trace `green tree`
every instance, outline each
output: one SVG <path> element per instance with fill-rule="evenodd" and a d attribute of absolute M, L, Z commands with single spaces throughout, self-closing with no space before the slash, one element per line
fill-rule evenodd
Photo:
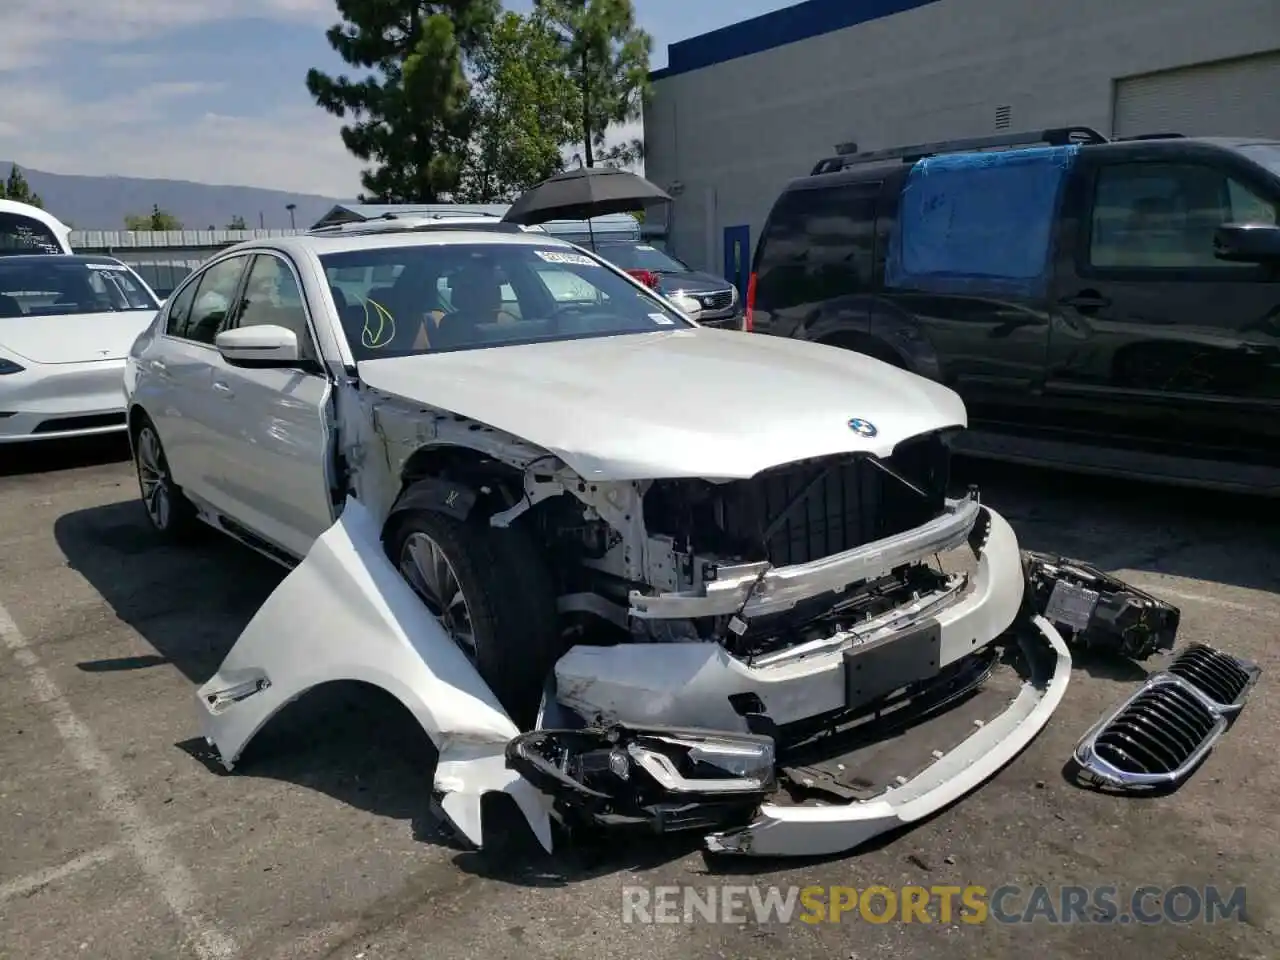
<path fill-rule="evenodd" d="M 471 56 L 488 36 L 501 8 L 500 0 L 335 0 L 343 21 L 327 30 L 326 39 L 344 61 L 365 75 L 355 80 L 345 75 L 331 76 L 316 69 L 308 71 L 305 85 L 319 106 L 335 116 L 350 120 L 340 131 L 344 144 L 354 156 L 371 164 L 361 175 L 365 201 L 398 202 L 433 202 L 448 198 L 458 187 L 475 118 L 465 71 Z"/>
<path fill-rule="evenodd" d="M 538 11 L 527 17 L 508 11 L 498 20 L 490 36 L 476 50 L 471 92 L 474 128 L 456 199 L 467 203 L 507 202 L 563 168 L 563 145 L 574 141 L 578 111 L 577 90 L 572 80 L 559 66 L 561 55 L 559 37 Z"/>
<path fill-rule="evenodd" d="M 152 213 L 144 215 L 130 214 L 125 216 L 125 229 L 131 231 L 179 231 L 183 229 L 183 224 L 167 211 L 163 210 L 157 205 L 153 205 Z"/>
<path fill-rule="evenodd" d="M 225 229 L 229 231 L 239 231 L 248 230 L 246 222 L 242 216 L 237 215 L 232 217 Z"/>
<path fill-rule="evenodd" d="M 24 175 L 18 165 L 13 164 L 7 178 L 4 183 L 0 185 L 0 198 L 16 201 L 43 208 L 43 202 L 40 196 L 32 191 Z"/>
<path fill-rule="evenodd" d="M 535 4 L 562 35 L 561 62 L 578 87 L 580 104 L 576 140 L 583 144 L 585 166 L 592 167 L 598 160 L 611 165 L 626 165 L 642 158 L 644 145 L 638 140 L 606 148 L 606 133 L 611 126 L 640 120 L 649 87 L 648 74 L 653 42 L 650 35 L 636 25 L 633 0 L 535 0 Z"/>

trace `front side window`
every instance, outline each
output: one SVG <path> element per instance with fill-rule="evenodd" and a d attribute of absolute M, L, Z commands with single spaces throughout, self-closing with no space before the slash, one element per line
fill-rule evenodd
<path fill-rule="evenodd" d="M 167 331 L 171 335 L 201 343 L 212 345 L 217 332 L 223 328 L 233 305 L 233 299 L 247 256 L 235 256 L 218 262 L 207 268 L 194 284 L 194 300 L 186 318 L 171 313 L 172 324 Z"/>
<path fill-rule="evenodd" d="M 591 256 L 564 247 L 518 243 L 460 244 L 427 244 L 364 249 L 321 255 L 320 260 L 328 282 L 334 286 L 359 271 L 393 280 L 389 284 L 361 289 L 350 283 L 342 289 L 347 303 L 340 305 L 342 327 L 357 360 L 508 345 L 643 333 L 691 327 L 692 323 Z"/>
<path fill-rule="evenodd" d="M 255 257 L 246 282 L 237 326 L 274 325 L 293 331 L 297 339 L 301 356 L 310 358 L 314 356 L 302 294 L 295 276 L 284 261 L 273 255 L 261 254 Z"/>
<path fill-rule="evenodd" d="M 1128 163 L 1102 167 L 1096 183 L 1089 249 L 1090 266 L 1114 269 L 1197 269 L 1240 270 L 1241 266 L 1214 257 L 1214 232 L 1225 223 L 1276 223 L 1276 205 L 1215 167 L 1198 164 L 1153 163 Z"/>
<path fill-rule="evenodd" d="M 56 316 L 74 314 L 137 311 L 154 312 L 160 306 L 129 268 L 122 264 L 60 256 L 55 259 L 42 257 L 0 258 L 0 297 L 6 313 L 11 316 Z"/>

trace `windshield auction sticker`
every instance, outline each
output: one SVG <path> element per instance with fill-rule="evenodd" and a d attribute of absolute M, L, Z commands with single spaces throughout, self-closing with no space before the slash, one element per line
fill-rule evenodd
<path fill-rule="evenodd" d="M 586 255 L 560 251 L 536 250 L 535 253 L 543 260 L 549 263 L 580 266 L 599 266 L 596 262 Z"/>

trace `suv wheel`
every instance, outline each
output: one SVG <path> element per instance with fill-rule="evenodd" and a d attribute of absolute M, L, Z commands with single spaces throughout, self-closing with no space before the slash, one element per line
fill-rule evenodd
<path fill-rule="evenodd" d="M 134 461 L 144 510 L 153 530 L 166 540 L 177 541 L 187 538 L 198 524 L 195 508 L 173 481 L 156 427 L 148 420 L 144 420 L 135 432 L 133 440 Z"/>
<path fill-rule="evenodd" d="M 402 575 L 472 663 L 517 725 L 526 730 L 535 718 L 546 679 L 560 654 L 560 638 L 553 580 L 535 544 L 520 529 L 496 529 L 474 522 L 465 522 L 433 511 L 410 511 L 398 522 L 387 539 L 387 553 Z"/>

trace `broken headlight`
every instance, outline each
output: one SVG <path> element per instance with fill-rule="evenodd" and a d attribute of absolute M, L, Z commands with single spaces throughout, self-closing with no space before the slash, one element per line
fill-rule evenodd
<path fill-rule="evenodd" d="M 555 801 L 557 812 L 565 822 L 591 823 L 597 826 L 644 826 L 661 832 L 711 828 L 723 823 L 744 822 L 776 785 L 774 742 L 771 737 L 727 732 L 614 726 L 571 730 L 535 730 L 512 740 L 507 749 L 507 764 Z"/>
<path fill-rule="evenodd" d="M 762 790 L 773 781 L 775 766 L 775 751 L 773 739 L 766 737 L 730 737 L 725 735 L 684 732 L 638 734 L 627 746 L 627 753 L 634 762 L 665 789 L 673 793 L 730 792 Z"/>

